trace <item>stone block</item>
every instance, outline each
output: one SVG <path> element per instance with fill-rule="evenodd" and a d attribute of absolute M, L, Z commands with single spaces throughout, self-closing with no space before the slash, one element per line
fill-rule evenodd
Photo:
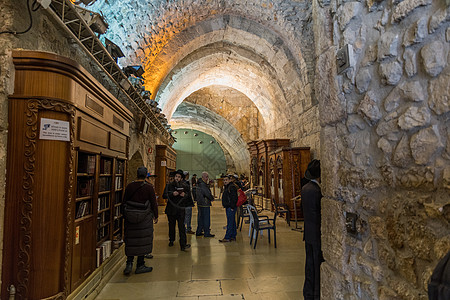
<path fill-rule="evenodd" d="M 391 22 L 395 23 L 400 21 L 409 15 L 412 11 L 421 6 L 426 6 L 431 4 L 433 0 L 405 0 L 398 4 L 395 8 L 392 15 Z"/>
<path fill-rule="evenodd" d="M 442 74 L 437 78 L 430 81 L 429 86 L 429 95 L 430 95 L 428 103 L 430 107 L 436 114 L 441 115 L 450 112 L 450 71 Z"/>
<path fill-rule="evenodd" d="M 364 67 L 371 65 L 377 60 L 377 45 L 375 44 L 373 45 L 369 45 L 366 49 L 364 57 L 361 63 L 361 66 Z"/>
<path fill-rule="evenodd" d="M 432 126 L 421 130 L 417 133 L 412 136 L 410 144 L 411 148 L 411 152 L 416 164 L 423 165 L 427 164 L 435 153 L 441 150 L 443 146 L 437 125 Z"/>
<path fill-rule="evenodd" d="M 342 31 L 347 27 L 351 20 L 360 15 L 362 9 L 362 5 L 360 2 L 352 1 L 344 4 L 338 8 L 337 13 L 337 17 L 339 25 L 340 30 Z"/>
<path fill-rule="evenodd" d="M 417 74 L 417 64 L 416 53 L 414 50 L 410 49 L 405 49 L 405 51 L 403 55 L 404 62 L 405 72 L 408 77 L 412 77 Z"/>
<path fill-rule="evenodd" d="M 367 92 L 364 98 L 361 102 L 358 108 L 358 112 L 366 121 L 370 126 L 374 125 L 381 119 L 382 115 L 378 106 L 379 106 L 378 101 L 377 99 L 374 91 L 371 91 Z"/>
<path fill-rule="evenodd" d="M 406 47 L 422 42 L 425 37 L 426 37 L 427 33 L 427 18 L 424 17 L 420 19 L 420 20 L 413 24 L 408 28 L 404 34 L 403 41 L 403 45 Z"/>
<path fill-rule="evenodd" d="M 404 114 L 399 117 L 398 123 L 399 127 L 403 129 L 404 130 L 408 130 L 419 127 L 423 127 L 428 125 L 430 124 L 431 116 L 430 112 L 429 112 L 428 108 L 424 107 L 419 108 L 417 107 L 409 107 Z"/>
<path fill-rule="evenodd" d="M 392 57 L 396 57 L 398 53 L 397 48 L 398 50 L 398 45 L 399 39 L 398 34 L 390 32 L 385 32 L 381 37 L 379 41 L 378 48 L 378 61 L 382 61 L 387 58 Z"/>
<path fill-rule="evenodd" d="M 346 99 L 340 99 L 337 92 L 336 74 L 336 62 L 335 49 L 331 48 L 319 57 L 317 63 L 316 75 L 317 77 L 315 83 L 319 105 L 320 115 L 322 116 L 320 120 L 322 126 L 335 123 L 341 120 L 345 117 L 345 103 L 341 102 Z"/>
<path fill-rule="evenodd" d="M 437 11 L 433 13 L 433 14 L 430 18 L 429 23 L 429 27 L 428 31 L 430 34 L 435 32 L 449 16 L 447 10 L 442 8 Z"/>
<path fill-rule="evenodd" d="M 393 155 L 392 162 L 395 166 L 400 167 L 408 166 L 412 161 L 412 157 L 410 147 L 408 142 L 408 138 L 405 134 L 399 142 L 396 147 Z"/>
<path fill-rule="evenodd" d="M 370 72 L 369 68 L 362 68 L 358 73 L 356 77 L 356 86 L 358 90 L 358 92 L 362 94 L 363 93 L 367 91 L 371 82 L 372 78 L 371 72 Z"/>
<path fill-rule="evenodd" d="M 421 50 L 421 55 L 423 63 L 425 70 L 430 76 L 435 77 L 440 74 L 446 65 L 447 52 L 442 42 L 436 40 L 424 46 Z"/>
<path fill-rule="evenodd" d="M 395 85 L 400 81 L 403 72 L 401 63 L 397 61 L 392 61 L 394 62 L 380 63 L 380 73 L 382 80 L 383 83 L 389 85 Z"/>

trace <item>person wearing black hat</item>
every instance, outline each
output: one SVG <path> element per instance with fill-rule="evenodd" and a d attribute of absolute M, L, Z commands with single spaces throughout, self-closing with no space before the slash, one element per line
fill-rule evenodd
<path fill-rule="evenodd" d="M 320 181 L 321 172 L 319 160 L 314 159 L 309 164 L 305 173 L 305 177 L 310 181 L 303 186 L 301 193 L 301 200 L 304 218 L 304 237 L 306 254 L 305 269 L 305 280 L 303 290 L 303 295 L 305 300 L 315 300 L 320 299 L 320 264 L 324 261 L 321 248 L 321 200 L 322 196 L 321 192 Z"/>
<path fill-rule="evenodd" d="M 153 268 L 145 266 L 144 257 L 147 254 L 152 252 L 153 242 L 153 222 L 157 223 L 158 217 L 158 209 L 155 192 L 153 186 L 146 183 L 147 169 L 142 166 L 137 169 L 137 180 L 128 184 L 125 190 L 123 200 L 123 211 L 125 222 L 124 232 L 125 252 L 127 257 L 126 266 L 123 273 L 128 276 L 132 271 L 134 256 L 137 256 L 137 261 L 135 273 L 137 274 L 151 272 Z"/>
<path fill-rule="evenodd" d="M 184 183 L 183 180 L 184 175 L 182 170 L 178 170 L 175 174 L 173 182 L 168 185 L 168 190 L 167 192 L 168 200 L 165 212 L 167 215 L 169 223 L 169 246 L 173 246 L 175 238 L 175 226 L 178 222 L 179 239 L 180 247 L 182 251 L 186 251 L 190 246 L 190 244 L 187 244 L 186 230 L 184 222 L 185 214 L 185 208 L 189 205 L 190 197 L 189 192 L 190 194 L 189 186 Z"/>

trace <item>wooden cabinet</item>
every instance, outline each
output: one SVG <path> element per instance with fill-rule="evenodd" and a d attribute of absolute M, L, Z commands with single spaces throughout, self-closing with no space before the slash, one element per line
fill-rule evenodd
<path fill-rule="evenodd" d="M 294 148 L 281 148 L 269 154 L 271 164 L 269 170 L 272 177 L 271 182 L 271 198 L 277 203 L 286 203 L 290 207 L 292 219 L 294 216 L 294 203 L 290 200 L 301 193 L 301 180 L 304 176 L 307 166 L 311 159 L 309 147 L 296 147 Z M 299 219 L 303 218 L 299 204 L 297 206 L 297 215 Z"/>
<path fill-rule="evenodd" d="M 2 295 L 7 295 L 6 287 L 14 285 L 17 291 L 16 299 L 65 298 L 93 272 L 97 265 L 97 248 L 108 244 L 112 252 L 116 240 L 121 239 L 122 219 L 118 207 L 122 197 L 128 151 L 129 128 L 132 117 L 131 113 L 120 103 L 84 69 L 72 60 L 49 53 L 30 51 L 13 51 L 13 60 L 15 67 L 15 81 L 14 94 L 9 97 L 8 150 L 4 240 L 9 242 L 4 244 L 2 266 Z"/>
<path fill-rule="evenodd" d="M 263 140 L 256 142 L 257 150 L 257 177 L 258 185 L 261 191 L 260 193 L 262 196 L 267 198 L 270 197 L 270 184 L 271 178 L 269 172 L 269 153 L 281 147 L 285 147 L 290 145 L 290 139 L 272 139 L 270 140 Z"/>
<path fill-rule="evenodd" d="M 156 159 L 155 174 L 157 175 L 155 183 L 155 190 L 157 195 L 158 205 L 166 205 L 165 201 L 162 197 L 163 195 L 164 189 L 168 181 L 169 175 L 170 172 L 175 171 L 176 165 L 176 151 L 169 146 L 163 145 L 156 145 Z"/>

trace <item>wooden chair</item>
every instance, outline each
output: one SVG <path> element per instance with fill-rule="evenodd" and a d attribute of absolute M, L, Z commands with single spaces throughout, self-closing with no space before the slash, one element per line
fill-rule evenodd
<path fill-rule="evenodd" d="M 274 245 L 276 249 L 276 220 L 277 216 L 276 212 L 273 219 L 271 219 L 267 216 L 258 216 L 258 214 L 256 208 L 252 206 L 248 206 L 251 214 L 251 219 L 253 219 L 253 222 L 251 222 L 251 226 L 250 245 L 252 244 L 253 237 L 255 234 L 255 238 L 254 249 L 256 249 L 257 239 L 258 241 L 258 236 L 260 231 L 267 230 L 268 232 L 268 239 L 270 245 L 270 230 L 273 230 L 274 234 Z"/>

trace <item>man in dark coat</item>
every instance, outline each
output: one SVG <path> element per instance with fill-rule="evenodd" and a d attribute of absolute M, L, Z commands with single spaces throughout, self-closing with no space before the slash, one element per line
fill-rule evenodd
<path fill-rule="evenodd" d="M 186 204 L 187 204 L 185 210 L 185 221 L 186 233 L 191 234 L 192 234 L 196 233 L 192 231 L 191 221 L 192 215 L 192 207 L 194 207 L 194 203 L 192 193 L 192 188 L 189 179 L 189 174 L 188 170 L 183 172 L 184 177 L 182 181 L 185 184 L 189 187 L 189 191 L 187 193 L 189 197 L 189 199 Z"/>
<path fill-rule="evenodd" d="M 320 299 L 320 264 L 324 261 L 321 249 L 321 199 L 322 197 L 320 185 L 320 177 L 321 173 L 319 160 L 312 160 L 309 164 L 305 173 L 305 177 L 310 181 L 303 186 L 301 193 L 302 205 L 304 217 L 304 237 L 306 254 L 305 271 L 305 279 L 303 291 L 304 299 L 307 300 L 316 300 Z"/>
<path fill-rule="evenodd" d="M 214 196 L 213 196 L 209 187 L 210 180 L 209 179 L 209 174 L 206 172 L 202 172 L 202 178 L 198 179 L 196 190 L 196 196 L 198 211 L 198 224 L 196 232 L 196 236 L 204 235 L 204 237 L 214 237 L 215 235 L 210 233 L 210 210 L 211 202 L 214 201 Z"/>
<path fill-rule="evenodd" d="M 145 266 L 144 257 L 147 254 L 152 252 L 153 240 L 153 222 L 157 223 L 158 217 L 158 209 L 155 192 L 153 186 L 145 182 L 147 174 L 147 168 L 142 166 L 137 169 L 137 180 L 127 185 L 124 193 L 123 204 L 123 208 L 125 223 L 125 232 L 124 236 L 125 248 L 125 253 L 127 257 L 126 267 L 123 273 L 128 276 L 132 271 L 134 256 L 137 256 L 137 261 L 135 273 L 137 274 L 151 272 L 153 268 Z M 133 210 L 128 210 L 129 207 Z M 139 216 L 143 216 L 141 219 Z"/>
<path fill-rule="evenodd" d="M 221 240 L 219 242 L 223 243 L 237 240 L 236 239 L 237 229 L 235 216 L 236 212 L 236 207 L 238 199 L 238 193 L 237 191 L 238 187 L 235 183 L 231 181 L 230 175 L 223 177 L 224 186 L 224 190 L 222 196 L 222 205 L 226 210 L 227 223 L 227 227 L 225 237 Z"/>
<path fill-rule="evenodd" d="M 173 246 L 175 238 L 175 227 L 177 222 L 178 224 L 179 237 L 180 247 L 183 252 L 189 248 L 190 248 L 190 244 L 187 244 L 186 234 L 186 230 L 184 222 L 185 214 L 185 209 L 188 204 L 189 206 L 190 194 L 189 186 L 183 182 L 183 170 L 178 170 L 175 175 L 173 182 L 169 184 L 167 192 L 168 200 L 165 212 L 167 215 L 169 223 L 169 246 Z"/>

